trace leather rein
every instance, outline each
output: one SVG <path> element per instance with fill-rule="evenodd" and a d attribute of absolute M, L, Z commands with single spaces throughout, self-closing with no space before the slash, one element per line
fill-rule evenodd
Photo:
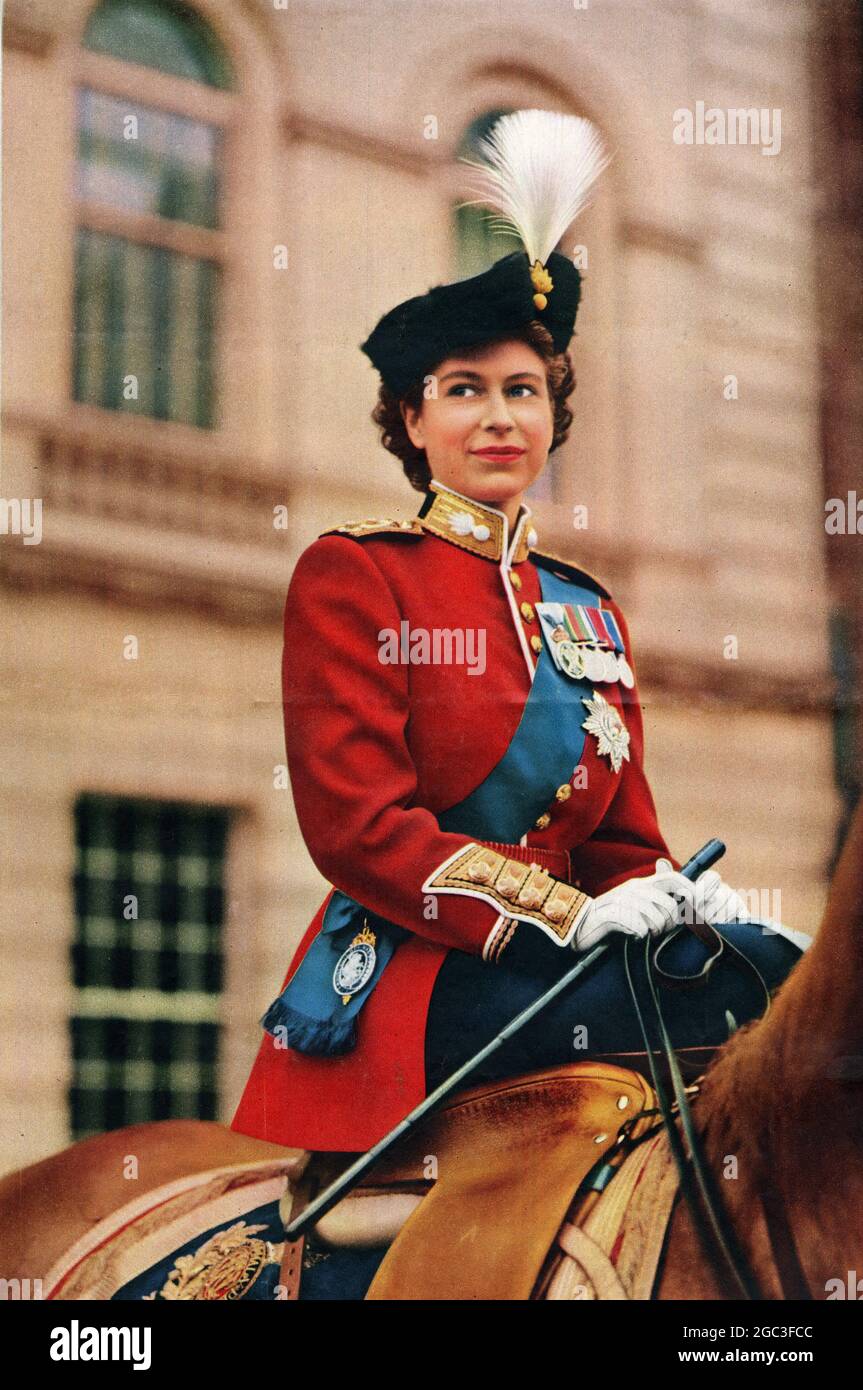
<path fill-rule="evenodd" d="M 729 1219 L 717 1184 L 705 1160 L 702 1141 L 695 1129 L 687 1091 L 698 1092 L 698 1083 L 687 1089 L 664 1020 L 657 985 L 669 988 L 696 988 L 704 985 L 717 961 L 723 957 L 754 972 L 766 996 L 765 1017 L 770 1007 L 770 992 L 755 964 L 712 926 L 699 921 L 674 928 L 655 945 L 651 936 L 643 937 L 642 961 L 652 1025 L 658 1036 L 658 1045 L 650 1040 L 648 1024 L 632 968 L 642 939 L 627 935 L 624 940 L 624 965 L 632 1000 L 647 1053 L 652 1082 L 680 1178 L 680 1184 L 704 1251 L 718 1278 L 730 1282 L 746 1300 L 765 1300 L 759 1284 Z M 781 1195 L 768 1186 L 759 1192 L 770 1246 L 784 1300 L 812 1298 Z M 711 950 L 702 967 L 689 977 L 664 970 L 658 961 L 664 949 L 687 927 Z M 655 1062 L 654 1053 L 664 1054 L 675 1098 L 672 1104 Z M 685 1151 L 673 1112 L 676 1108 L 689 1151 Z"/>

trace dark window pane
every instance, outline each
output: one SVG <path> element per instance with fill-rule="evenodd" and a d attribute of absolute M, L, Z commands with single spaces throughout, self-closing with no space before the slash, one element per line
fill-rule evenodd
<path fill-rule="evenodd" d="M 78 232 L 74 381 L 75 398 L 93 405 L 211 428 L 214 423 L 213 333 L 220 283 L 218 266 L 161 248 L 145 246 L 81 227 Z M 129 378 L 135 378 L 137 395 L 124 389 Z"/>
<path fill-rule="evenodd" d="M 222 137 L 219 127 L 170 112 L 147 107 L 128 99 L 85 88 L 78 90 L 78 153 L 75 190 L 79 197 L 122 209 L 211 228 L 218 226 L 219 176 Z"/>
<path fill-rule="evenodd" d="M 144 66 L 209 85 L 226 88 L 234 85 L 228 57 L 211 29 L 194 9 L 178 0 L 104 0 L 90 15 L 82 41 L 84 47 Z"/>
<path fill-rule="evenodd" d="M 455 206 L 454 213 L 457 259 L 457 277 L 463 279 L 477 275 L 490 268 L 494 262 L 513 251 L 523 250 L 523 242 L 514 234 L 491 231 L 489 223 L 489 209 L 472 206 Z"/>
<path fill-rule="evenodd" d="M 480 142 L 485 139 L 501 116 L 511 113 L 512 108 L 496 108 L 483 113 L 472 121 L 466 128 L 459 143 L 457 152 L 459 156 L 476 160 L 481 158 Z"/>

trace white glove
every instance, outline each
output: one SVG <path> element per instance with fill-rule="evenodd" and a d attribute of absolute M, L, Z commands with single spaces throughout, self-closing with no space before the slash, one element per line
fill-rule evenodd
<path fill-rule="evenodd" d="M 804 952 L 811 945 L 813 938 L 807 934 L 797 931 L 775 922 L 754 917 L 746 901 L 723 881 L 715 870 L 706 870 L 695 882 L 694 908 L 700 919 L 710 925 L 741 921 L 753 921 L 760 926 L 764 934 L 772 933 L 783 936 Z M 671 869 L 671 863 L 664 859 L 657 862 L 657 869 Z"/>
<path fill-rule="evenodd" d="M 694 896 L 694 883 L 672 868 L 667 860 L 659 859 L 653 876 L 632 878 L 596 898 L 592 903 L 577 929 L 571 945 L 573 950 L 581 951 L 593 946 L 612 930 L 643 937 L 648 934 L 658 936 L 680 921 L 681 911 L 678 896 L 691 906 Z"/>
<path fill-rule="evenodd" d="M 695 882 L 694 909 L 698 917 L 709 925 L 749 920 L 750 912 L 747 903 L 738 893 L 725 883 L 717 872 L 711 869 L 703 872 Z M 672 867 L 667 860 L 662 860 L 662 865 L 668 868 Z"/>

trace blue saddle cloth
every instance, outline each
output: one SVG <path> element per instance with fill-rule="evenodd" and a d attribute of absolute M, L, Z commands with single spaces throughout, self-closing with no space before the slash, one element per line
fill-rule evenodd
<path fill-rule="evenodd" d="M 355 1249 L 346 1247 L 326 1252 L 308 1267 L 303 1268 L 298 1301 L 350 1301 L 363 1299 L 389 1247 L 377 1247 L 365 1249 Z"/>

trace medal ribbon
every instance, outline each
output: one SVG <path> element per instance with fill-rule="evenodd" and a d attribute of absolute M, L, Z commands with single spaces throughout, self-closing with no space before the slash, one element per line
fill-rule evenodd
<path fill-rule="evenodd" d="M 606 646 L 614 646 L 613 640 L 604 620 L 604 615 L 601 609 L 597 607 L 587 609 L 588 617 L 597 635 L 596 640 Z"/>
<path fill-rule="evenodd" d="M 574 641 L 578 643 L 592 642 L 596 640 L 592 627 L 586 616 L 586 611 L 584 605 L 573 605 L 565 603 L 563 606 L 569 628 Z"/>
<path fill-rule="evenodd" d="M 620 630 L 613 614 L 610 610 L 602 609 L 601 614 L 605 627 L 611 638 L 616 650 L 621 653 L 625 653 L 625 648 Z"/>

